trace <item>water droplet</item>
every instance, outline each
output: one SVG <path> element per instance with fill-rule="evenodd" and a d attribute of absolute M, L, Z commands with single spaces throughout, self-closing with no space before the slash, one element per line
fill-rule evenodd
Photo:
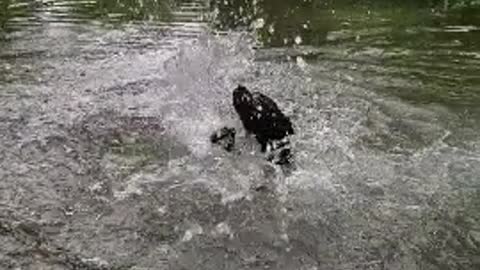
<path fill-rule="evenodd" d="M 307 65 L 305 61 L 301 56 L 297 56 L 296 58 L 296 62 L 299 67 L 303 69 L 303 68 L 307 67 L 305 66 Z"/>
<path fill-rule="evenodd" d="M 276 31 L 275 30 L 273 25 L 270 25 L 268 29 L 268 31 L 271 35 L 272 34 Z"/>
<path fill-rule="evenodd" d="M 264 19 L 263 18 L 259 18 L 253 22 L 253 28 L 256 29 L 260 29 L 264 27 L 265 23 Z"/>
<path fill-rule="evenodd" d="M 217 224 L 215 228 L 217 233 L 220 234 L 230 234 L 231 232 L 231 230 L 228 224 L 224 222 L 220 222 L 222 223 Z"/>
<path fill-rule="evenodd" d="M 193 237 L 193 235 L 191 231 L 189 230 L 187 230 L 184 235 L 182 239 L 183 243 L 184 242 L 190 241 Z"/>
<path fill-rule="evenodd" d="M 167 211 L 166 206 L 162 206 L 158 208 L 157 211 L 162 215 L 166 213 Z"/>
<path fill-rule="evenodd" d="M 295 42 L 298 46 L 299 45 L 302 43 L 302 38 L 300 36 L 296 36 L 298 37 L 295 37 Z"/>
<path fill-rule="evenodd" d="M 281 239 L 286 242 L 290 241 L 289 240 L 289 238 L 287 234 L 285 233 L 284 233 L 280 235 L 280 239 Z"/>

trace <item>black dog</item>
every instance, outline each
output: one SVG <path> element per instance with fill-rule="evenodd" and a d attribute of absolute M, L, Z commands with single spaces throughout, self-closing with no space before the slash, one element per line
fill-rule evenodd
<path fill-rule="evenodd" d="M 233 105 L 241 120 L 245 128 L 248 133 L 253 133 L 261 146 L 261 151 L 265 153 L 268 145 L 271 150 L 275 150 L 282 147 L 282 151 L 279 151 L 280 159 L 277 163 L 284 163 L 290 156 L 290 143 L 287 136 L 295 134 L 290 119 L 284 115 L 273 100 L 265 95 L 257 92 L 250 93 L 244 86 L 240 85 L 233 91 Z"/>

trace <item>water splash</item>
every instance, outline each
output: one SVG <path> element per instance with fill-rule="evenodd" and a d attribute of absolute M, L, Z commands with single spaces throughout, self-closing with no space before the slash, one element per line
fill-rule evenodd
<path fill-rule="evenodd" d="M 172 86 L 171 92 L 176 94 L 171 96 L 177 104 L 175 109 L 170 108 L 165 114 L 172 124 L 173 128 L 186 144 L 190 145 L 194 153 L 201 156 L 207 154 L 209 143 L 206 139 L 212 131 L 226 124 L 232 125 L 234 120 L 231 107 L 231 90 L 239 83 L 243 82 L 242 76 L 252 68 L 252 62 L 253 52 L 249 43 L 245 41 L 245 35 L 240 34 L 227 37 L 214 37 L 204 36 L 192 44 L 182 46 L 177 55 L 166 63 L 166 79 Z"/>

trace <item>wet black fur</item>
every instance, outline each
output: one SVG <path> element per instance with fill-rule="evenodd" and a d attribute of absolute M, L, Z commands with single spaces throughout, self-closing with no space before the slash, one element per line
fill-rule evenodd
<path fill-rule="evenodd" d="M 273 147 L 272 143 L 275 141 L 281 140 L 295 133 L 290 119 L 286 116 L 283 113 L 272 99 L 267 96 L 257 92 L 250 93 L 245 86 L 239 85 L 233 92 L 233 105 L 241 120 L 247 132 L 254 134 L 258 142 L 260 143 L 262 152 L 266 151 L 268 145 Z"/>

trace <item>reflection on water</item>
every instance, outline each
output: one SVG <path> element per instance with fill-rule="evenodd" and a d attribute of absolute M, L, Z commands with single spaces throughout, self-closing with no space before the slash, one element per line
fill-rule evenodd
<path fill-rule="evenodd" d="M 289 46 L 296 44 L 321 45 L 325 42 L 328 31 L 333 29 L 333 17 L 330 10 L 327 6 L 322 4 L 317 1 L 297 1 L 293 0 L 281 1 L 270 0 L 258 1 L 212 1 L 216 9 L 217 15 L 216 26 L 221 29 L 234 29 L 240 27 L 254 27 L 257 31 L 259 38 L 264 45 L 276 47 Z"/>
<path fill-rule="evenodd" d="M 120 21 L 143 20 L 151 21 L 152 20 L 168 20 L 170 17 L 171 0 L 98 0 L 96 1 L 86 2 L 86 4 L 79 4 L 74 6 L 74 11 L 78 13 L 92 15 L 96 17 L 115 19 Z"/>
<path fill-rule="evenodd" d="M 0 29 L 6 28 L 5 27 L 5 25 L 8 20 L 8 15 L 9 17 L 8 11 L 10 3 L 10 0 L 7 0 L 0 2 Z"/>
<path fill-rule="evenodd" d="M 22 30 L 23 28 L 35 26 L 44 23 L 52 22 L 59 23 L 87 23 L 92 20 L 99 19 L 111 23 L 129 22 L 138 20 L 153 21 L 168 21 L 171 17 L 171 9 L 174 5 L 174 2 L 170 0 L 104 0 L 82 1 L 69 0 L 63 1 L 57 1 L 49 0 L 45 1 L 31 0 L 3 0 L 0 4 L 0 28 L 6 31 Z"/>

